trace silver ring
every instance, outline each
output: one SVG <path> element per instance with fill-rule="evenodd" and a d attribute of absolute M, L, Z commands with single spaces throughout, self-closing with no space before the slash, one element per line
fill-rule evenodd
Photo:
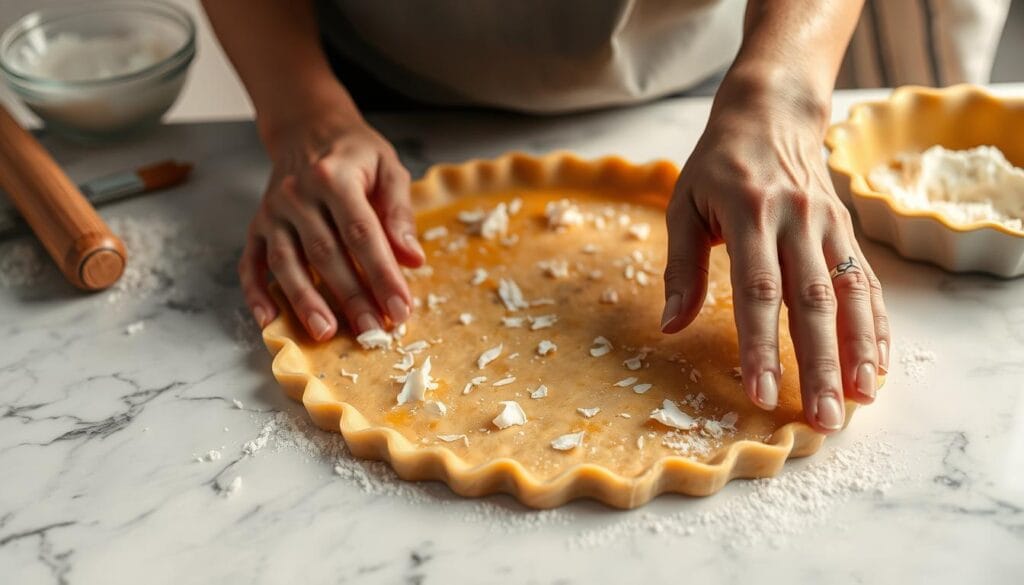
<path fill-rule="evenodd" d="M 853 272 L 860 272 L 860 268 L 855 259 L 851 256 L 845 261 L 838 263 L 830 272 L 830 276 L 833 280 L 840 276 Z"/>

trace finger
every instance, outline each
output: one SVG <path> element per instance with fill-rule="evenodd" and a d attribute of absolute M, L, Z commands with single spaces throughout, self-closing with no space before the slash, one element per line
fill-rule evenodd
<path fill-rule="evenodd" d="M 696 317 L 704 303 L 707 292 L 707 283 L 710 247 L 710 239 L 689 197 L 678 192 L 667 209 L 668 245 L 667 261 L 664 276 L 666 303 L 662 314 L 661 330 L 665 333 L 676 333 L 691 323 Z"/>
<path fill-rule="evenodd" d="M 261 328 L 265 327 L 277 316 L 277 307 L 269 293 L 267 280 L 266 249 L 265 240 L 251 231 L 238 265 L 238 273 L 241 287 L 246 303 L 254 318 Z"/>
<path fill-rule="evenodd" d="M 867 278 L 870 289 L 870 299 L 872 308 L 874 329 L 877 351 L 877 361 L 879 372 L 884 375 L 888 373 L 890 354 L 892 345 L 890 326 L 881 285 L 872 268 L 867 262 L 858 245 L 857 253 Z"/>
<path fill-rule="evenodd" d="M 289 217 L 295 227 L 301 243 L 305 258 L 316 270 L 338 304 L 352 330 L 358 334 L 370 329 L 380 328 L 382 319 L 374 303 L 368 295 L 349 259 L 342 249 L 334 231 L 328 223 L 321 210 L 307 205 L 299 205 L 289 210 Z M 284 182 L 282 188 L 292 197 L 297 197 L 294 182 Z"/>
<path fill-rule="evenodd" d="M 410 314 L 411 297 L 379 219 L 371 207 L 366 197 L 365 189 L 358 179 L 350 173 L 333 170 L 330 164 L 323 160 L 316 163 L 316 173 L 320 188 L 325 192 L 324 200 L 343 243 L 360 270 L 363 282 L 370 288 L 377 304 L 394 324 L 404 322 Z"/>
<path fill-rule="evenodd" d="M 844 234 L 836 234 L 826 238 L 823 247 L 837 301 L 837 329 L 843 384 L 845 395 L 859 402 L 870 402 L 874 399 L 877 383 L 877 350 L 870 288 L 863 264 L 856 258 L 852 239 Z"/>
<path fill-rule="evenodd" d="M 373 200 L 374 207 L 383 225 L 397 260 L 405 266 L 416 267 L 421 266 L 427 257 L 416 235 L 415 221 L 410 198 L 410 178 L 407 170 L 396 160 L 382 158 L 378 166 L 375 194 Z"/>
<path fill-rule="evenodd" d="M 742 376 L 745 391 L 754 403 L 762 408 L 770 410 L 776 407 L 778 400 L 778 381 L 780 377 L 778 327 L 782 295 L 782 289 L 777 246 L 773 238 L 764 237 L 763 231 L 759 231 L 757 236 L 744 238 L 732 238 L 727 244 L 730 256 L 735 320 L 738 334 Z"/>
<path fill-rule="evenodd" d="M 290 304 L 312 338 L 316 340 L 326 340 L 335 334 L 337 325 L 333 314 L 326 302 L 313 285 L 306 267 L 298 252 L 292 235 L 283 225 L 271 227 L 267 240 L 267 265 L 273 273 Z"/>
<path fill-rule="evenodd" d="M 835 294 L 820 246 L 821 238 L 808 234 L 805 230 L 789 229 L 783 240 L 781 248 L 784 299 L 789 310 L 790 330 L 798 360 L 802 395 L 805 417 L 811 426 L 820 432 L 829 433 L 840 429 L 844 422 L 844 409 L 836 333 L 836 303 Z"/>

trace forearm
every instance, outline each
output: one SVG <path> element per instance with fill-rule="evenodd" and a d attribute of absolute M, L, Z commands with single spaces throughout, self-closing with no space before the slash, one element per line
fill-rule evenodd
<path fill-rule="evenodd" d="M 220 42 L 242 80 L 257 112 L 258 124 L 265 141 L 272 141 L 278 130 L 307 112 L 325 108 L 358 118 L 359 112 L 349 94 L 334 76 L 321 47 L 311 0 L 203 0 L 203 5 Z"/>
<path fill-rule="evenodd" d="M 742 46 L 723 83 L 724 98 L 732 94 L 781 94 L 813 116 L 819 116 L 827 121 L 833 87 L 850 38 L 856 25 L 863 0 L 819 0 L 809 3 L 804 0 L 751 0 L 747 5 Z"/>

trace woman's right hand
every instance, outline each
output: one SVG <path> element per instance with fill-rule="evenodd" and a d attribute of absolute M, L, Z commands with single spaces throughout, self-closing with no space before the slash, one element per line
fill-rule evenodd
<path fill-rule="evenodd" d="M 409 196 L 410 177 L 391 145 L 359 116 L 341 108 L 327 107 L 294 116 L 272 133 L 260 127 L 274 168 L 259 208 L 249 227 L 247 241 L 238 268 L 246 303 L 262 328 L 279 312 L 268 291 L 268 272 L 272 274 L 299 319 L 313 340 L 331 339 L 339 327 L 336 313 L 343 316 L 355 333 L 403 322 L 411 313 L 412 297 L 399 266 L 419 267 L 426 258 L 418 241 Z M 323 285 L 317 289 L 309 268 L 315 269 Z"/>

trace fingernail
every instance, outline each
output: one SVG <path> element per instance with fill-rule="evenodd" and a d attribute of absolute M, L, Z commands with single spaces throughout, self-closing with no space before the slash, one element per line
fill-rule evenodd
<path fill-rule="evenodd" d="M 874 365 L 870 363 L 862 363 L 857 369 L 855 382 L 857 390 L 864 395 L 874 398 L 876 390 L 876 370 Z"/>
<path fill-rule="evenodd" d="M 766 371 L 761 373 L 757 380 L 756 391 L 757 398 L 761 405 L 772 410 L 777 406 L 778 396 L 778 388 L 774 373 L 770 371 Z"/>
<path fill-rule="evenodd" d="M 823 428 L 829 430 L 839 430 L 843 424 L 843 418 L 842 405 L 838 399 L 831 393 L 826 393 L 819 397 L 817 403 L 817 410 L 816 417 L 819 425 Z"/>
<path fill-rule="evenodd" d="M 267 324 L 267 315 L 265 310 L 261 306 L 256 306 L 252 311 L 255 320 L 261 327 L 265 327 Z"/>
<path fill-rule="evenodd" d="M 678 314 L 681 307 L 682 297 L 678 294 L 672 294 L 666 301 L 662 317 L 661 325 L 661 329 L 663 332 L 678 318 Z"/>
<path fill-rule="evenodd" d="M 392 320 L 397 323 L 404 321 L 409 316 L 409 308 L 406 302 L 398 295 L 394 295 L 387 300 L 386 305 Z"/>
<path fill-rule="evenodd" d="M 883 340 L 878 343 L 879 361 L 879 368 L 883 374 L 887 374 L 889 363 L 889 347 L 887 342 Z"/>
<path fill-rule="evenodd" d="M 380 329 L 381 327 L 380 322 L 370 313 L 364 313 L 357 318 L 356 325 L 359 334 L 373 329 Z"/>
<path fill-rule="evenodd" d="M 425 258 L 426 256 L 425 252 L 422 246 L 418 240 L 413 233 L 406 233 L 404 237 L 405 241 L 409 247 L 413 249 L 420 257 Z"/>
<path fill-rule="evenodd" d="M 308 326 L 315 338 L 319 340 L 327 333 L 330 328 L 328 321 L 318 313 L 313 313 L 308 318 Z"/>

